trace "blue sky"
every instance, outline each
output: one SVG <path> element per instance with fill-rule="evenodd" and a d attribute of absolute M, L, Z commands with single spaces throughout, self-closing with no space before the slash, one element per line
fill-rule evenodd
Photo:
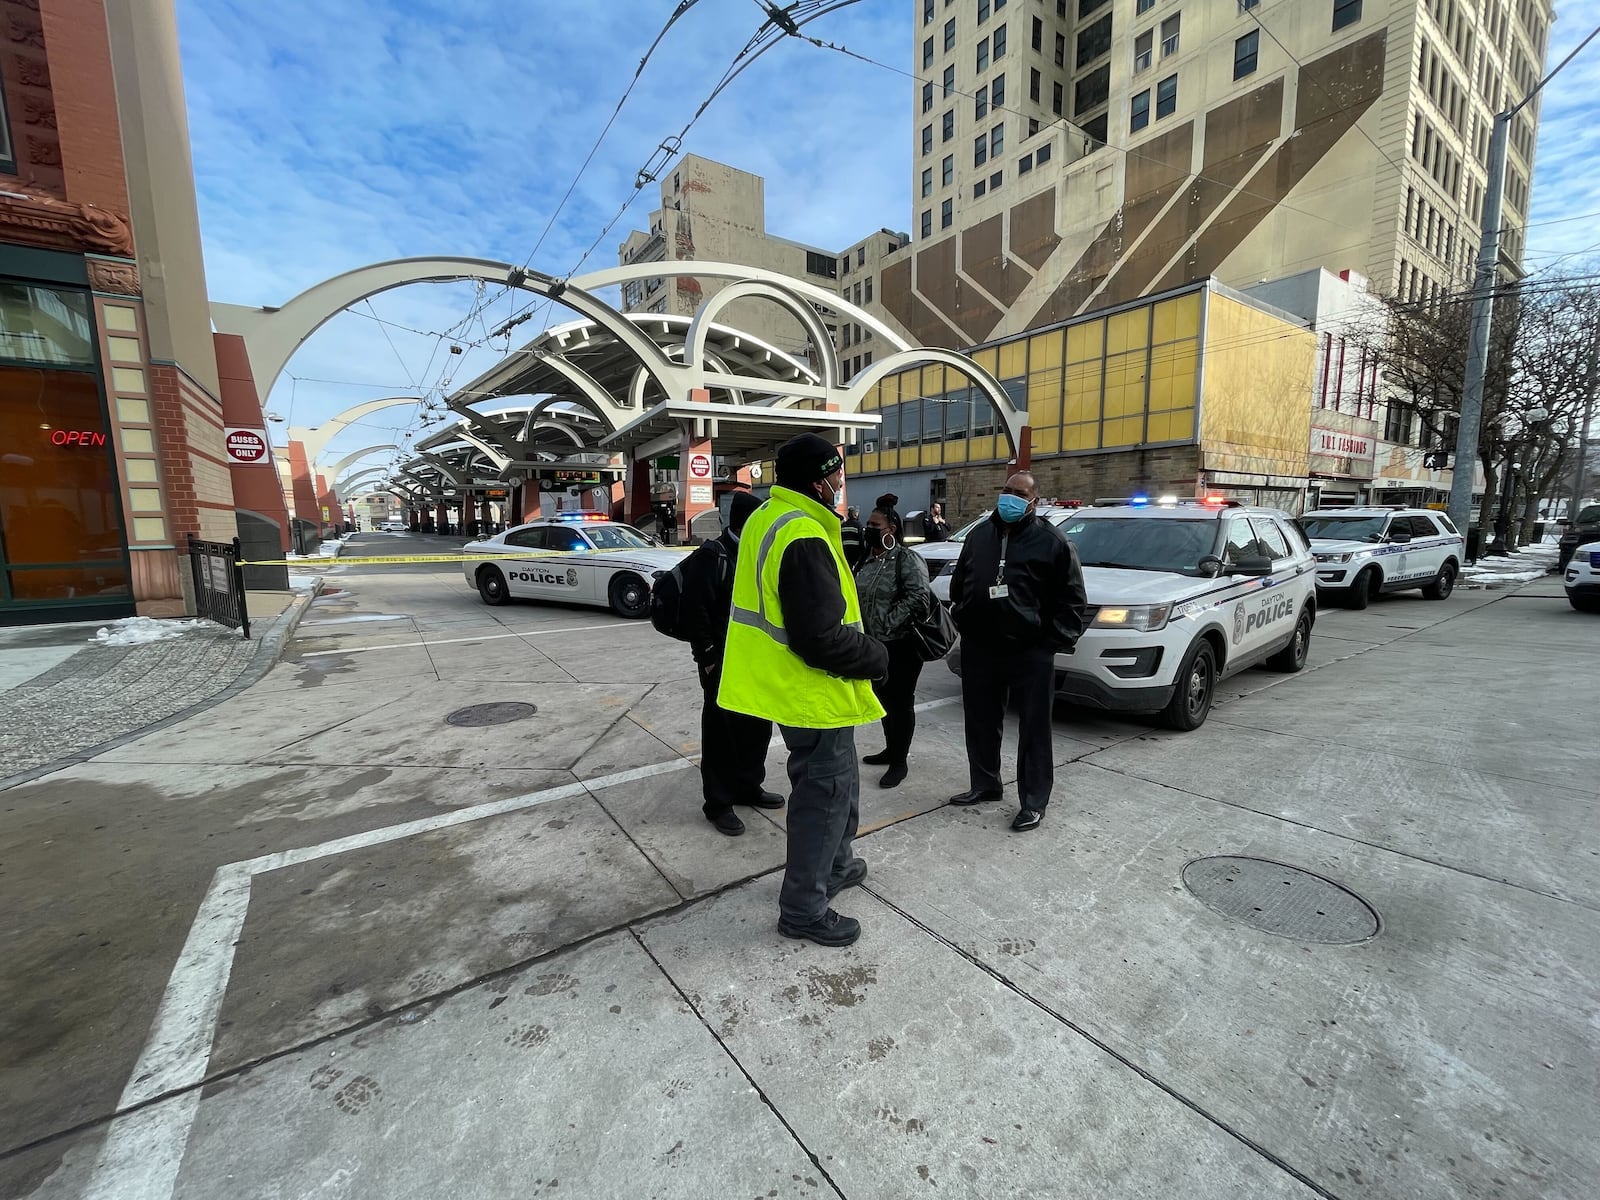
<path fill-rule="evenodd" d="M 674 7 L 673 0 L 508 3 L 504 0 L 177 0 L 209 288 L 215 300 L 270 306 L 339 271 L 388 258 L 443 253 L 525 262 L 648 45 Z M 700 117 L 683 148 L 766 176 L 768 229 L 814 245 L 843 246 L 880 227 L 909 229 L 911 81 L 899 74 L 788 39 L 759 59 Z M 452 357 L 449 342 L 471 343 L 525 302 L 511 295 L 488 307 L 468 328 L 451 331 L 474 306 L 474 288 L 459 284 L 412 287 L 385 294 L 328 323 L 297 354 L 267 407 L 299 424 L 314 424 L 354 402 L 468 380 L 495 360 L 487 347 Z M 632 191 L 634 178 L 662 140 L 680 129 L 763 17 L 753 0 L 700 0 L 667 36 L 531 264 L 553 274 L 568 274 Z M 1552 84 L 1544 107 L 1528 243 L 1528 267 L 1560 269 L 1600 252 L 1600 208 L 1592 175 L 1600 154 L 1600 125 L 1584 109 L 1600 91 L 1599 40 Z M 913 14 L 907 0 L 864 0 L 809 25 L 806 31 L 900 67 L 910 58 Z M 1600 0 L 1565 0 L 1552 34 L 1551 65 L 1600 21 Z M 590 270 L 615 264 L 617 243 L 646 218 L 659 193 L 651 184 L 583 265 Z M 397 407 L 342 436 L 334 445 L 351 449 L 416 426 L 413 411 Z"/>

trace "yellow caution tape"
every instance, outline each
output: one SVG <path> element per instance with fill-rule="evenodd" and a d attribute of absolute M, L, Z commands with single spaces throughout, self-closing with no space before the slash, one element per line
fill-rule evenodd
<path fill-rule="evenodd" d="M 532 562 L 552 562 L 585 561 L 600 555 L 640 553 L 642 548 L 609 548 L 575 552 L 535 551 L 524 553 L 485 553 L 470 555 L 378 556 L 347 556 L 311 557 L 293 560 L 239 560 L 239 566 L 278 566 L 301 567 L 331 565 L 403 564 L 428 563 L 453 563 L 504 560 Z M 690 553 L 695 547 L 667 546 L 647 548 L 652 551 L 664 549 Z"/>

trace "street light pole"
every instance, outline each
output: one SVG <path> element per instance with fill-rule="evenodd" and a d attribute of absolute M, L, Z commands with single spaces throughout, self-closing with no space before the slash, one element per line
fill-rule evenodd
<path fill-rule="evenodd" d="M 1470 523 L 1473 480 L 1478 457 L 1478 446 L 1502 221 L 1502 207 L 1509 127 L 1516 114 L 1535 99 L 1544 86 L 1600 33 L 1599 25 L 1554 69 L 1547 74 L 1520 102 L 1495 117 L 1491 136 L 1482 222 L 1482 234 L 1474 281 L 1474 299 L 1448 511 L 1451 521 L 1464 532 Z"/>

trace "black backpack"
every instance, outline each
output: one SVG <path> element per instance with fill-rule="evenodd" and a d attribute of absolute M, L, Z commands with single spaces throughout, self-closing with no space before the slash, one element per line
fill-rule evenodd
<path fill-rule="evenodd" d="M 714 570 L 719 578 L 729 565 L 727 552 L 720 540 L 713 539 L 703 545 L 670 570 L 655 572 L 650 601 L 650 621 L 657 631 L 676 640 L 692 643 L 702 631 L 695 627 L 695 622 L 685 611 L 684 599 L 686 588 L 708 586 L 701 576 L 703 571 Z"/>

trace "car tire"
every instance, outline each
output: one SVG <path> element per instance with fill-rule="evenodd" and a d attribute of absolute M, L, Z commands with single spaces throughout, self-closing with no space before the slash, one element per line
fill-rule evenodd
<path fill-rule="evenodd" d="M 492 566 L 484 566 L 479 569 L 476 576 L 479 594 L 486 605 L 499 606 L 507 604 L 511 598 L 507 583 L 499 568 Z"/>
<path fill-rule="evenodd" d="M 613 578 L 608 591 L 608 599 L 612 611 L 625 619 L 640 619 L 649 613 L 650 595 L 649 585 L 636 574 L 626 573 Z"/>
<path fill-rule="evenodd" d="M 1600 613 L 1600 601 L 1586 597 L 1582 598 L 1569 593 L 1568 598 L 1571 605 L 1576 611 L 1588 613 Z"/>
<path fill-rule="evenodd" d="M 1453 590 L 1457 571 L 1454 563 L 1446 562 L 1441 567 L 1434 580 L 1422 588 L 1422 594 L 1425 599 L 1432 600 L 1443 600 L 1449 597 Z"/>
<path fill-rule="evenodd" d="M 1311 611 L 1303 611 L 1295 627 L 1294 632 L 1288 644 L 1281 650 L 1266 660 L 1266 664 L 1270 669 L 1285 673 L 1294 673 L 1303 669 L 1307 659 L 1313 623 Z"/>
<path fill-rule="evenodd" d="M 1194 645 L 1186 656 L 1176 679 L 1172 696 L 1160 715 L 1162 723 L 1169 728 L 1182 731 L 1192 731 L 1204 723 L 1212 705 L 1217 677 L 1215 652 L 1209 641 L 1202 639 Z"/>
<path fill-rule="evenodd" d="M 1346 594 L 1345 603 L 1348 608 L 1355 610 L 1363 610 L 1367 608 L 1371 600 L 1377 575 L 1375 569 L 1369 567 L 1360 572 Z"/>

